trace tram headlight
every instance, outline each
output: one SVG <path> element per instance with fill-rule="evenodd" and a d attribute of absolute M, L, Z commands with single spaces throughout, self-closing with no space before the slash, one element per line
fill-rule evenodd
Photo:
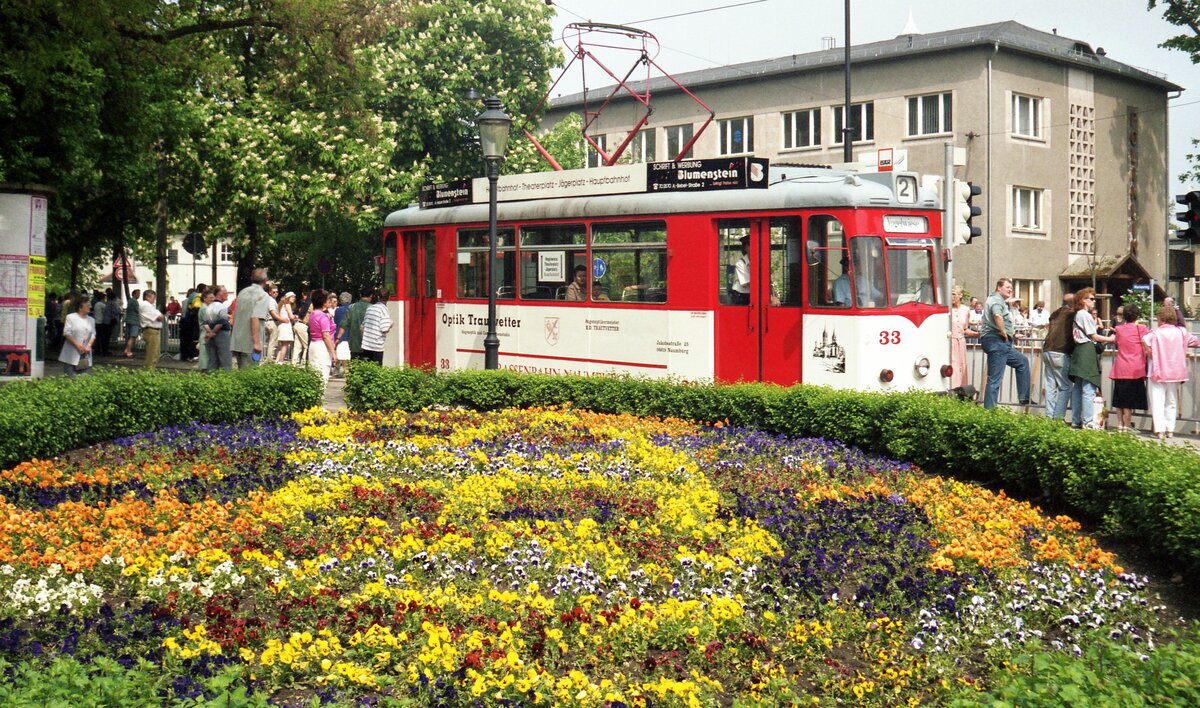
<path fill-rule="evenodd" d="M 931 366 L 929 359 L 926 357 L 919 357 L 914 364 L 915 372 L 917 376 L 922 378 L 927 376 L 930 372 Z"/>
<path fill-rule="evenodd" d="M 946 364 L 941 367 L 941 376 L 944 378 L 949 378 L 953 375 L 954 371 L 953 365 Z"/>
<path fill-rule="evenodd" d="M 879 378 L 882 383 L 889 383 L 894 379 L 894 374 L 892 370 L 888 369 L 883 369 L 880 373 Z"/>

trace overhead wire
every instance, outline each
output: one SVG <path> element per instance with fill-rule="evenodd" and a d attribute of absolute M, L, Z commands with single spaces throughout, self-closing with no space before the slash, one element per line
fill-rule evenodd
<path fill-rule="evenodd" d="M 650 22 L 723 10 L 767 2 L 771 0 L 748 0 L 743 2 L 729 4 L 640 20 L 621 24 L 633 26 Z M 664 44 L 659 41 L 660 49 L 671 51 L 710 64 L 712 68 L 737 71 L 747 76 L 760 76 L 753 72 L 742 69 L 736 64 L 727 64 Z M 804 92 L 819 99 L 842 102 L 845 96 L 821 93 L 796 81 L 785 80 L 784 85 Z M 1199 100 L 1183 103 L 1169 104 L 1165 109 L 1151 108 L 1138 111 L 1149 113 L 1185 107 L 1200 102 Z M 907 120 L 907 116 L 884 111 L 880 112 L 877 105 L 875 109 L 876 118 L 880 115 L 897 120 Z M 1128 114 L 1121 113 L 1112 115 L 1093 118 L 1095 122 L 1114 120 L 1126 118 Z M 978 137 L 999 136 L 1008 135 L 1008 130 L 998 130 L 991 133 L 974 133 Z M 580 19 L 585 19 L 580 15 L 556 2 L 552 5 Z M 1069 125 L 1069 121 L 1043 126 L 1048 130 Z M 855 102 L 852 95 L 851 99 L 855 106 L 865 102 L 860 100 Z M 740 62 L 747 64 L 759 63 L 756 61 Z"/>

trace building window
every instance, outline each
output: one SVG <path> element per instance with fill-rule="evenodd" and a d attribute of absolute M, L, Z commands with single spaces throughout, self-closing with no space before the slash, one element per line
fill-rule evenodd
<path fill-rule="evenodd" d="M 739 117 L 719 121 L 719 135 L 720 143 L 718 147 L 718 155 L 735 155 L 752 153 L 754 149 L 753 140 L 753 117 Z"/>
<path fill-rule="evenodd" d="M 912 97 L 908 97 L 908 137 L 938 134 L 952 132 L 952 107 L 951 92 Z"/>
<path fill-rule="evenodd" d="M 1049 299 L 1049 282 L 1042 280 L 1027 280 L 1013 279 L 1014 291 L 1014 297 L 1020 300 L 1022 306 L 1032 309 L 1039 302 L 1046 303 Z"/>
<path fill-rule="evenodd" d="M 627 149 L 627 154 L 634 163 L 643 163 L 654 162 L 656 159 L 656 144 L 655 131 L 652 129 L 644 129 L 638 132 L 631 141 Z"/>
<path fill-rule="evenodd" d="M 1042 115 L 1042 100 L 1032 96 L 1013 94 L 1012 99 L 1012 118 L 1013 134 L 1022 137 L 1041 139 L 1042 135 L 1041 119 Z"/>
<path fill-rule="evenodd" d="M 233 251 L 232 244 L 222 243 L 220 246 L 220 259 L 222 262 L 231 263 L 236 261 Z"/>
<path fill-rule="evenodd" d="M 587 167 L 592 168 L 603 166 L 605 159 L 589 142 L 585 141 L 585 147 L 587 155 Z M 591 138 L 601 150 L 607 151 L 606 139 L 606 135 L 595 135 Z"/>
<path fill-rule="evenodd" d="M 689 147 L 686 154 L 680 155 L 681 149 L 691 141 L 694 135 L 692 124 L 684 124 L 665 128 L 666 144 L 666 154 L 663 159 L 672 161 L 693 158 L 693 150 Z"/>
<path fill-rule="evenodd" d="M 811 109 L 783 114 L 783 149 L 792 149 L 812 147 L 820 145 L 821 139 L 820 109 Z"/>
<path fill-rule="evenodd" d="M 1044 231 L 1043 207 L 1044 191 L 1039 189 L 1020 187 L 1013 187 L 1012 192 L 1012 227 L 1019 230 L 1038 231 Z"/>
<path fill-rule="evenodd" d="M 591 297 L 593 301 L 609 301 L 665 303 L 667 299 L 667 248 L 666 226 L 664 222 L 639 222 L 626 224 L 598 224 L 592 227 L 592 288 Z"/>
<path fill-rule="evenodd" d="M 458 232 L 457 273 L 457 295 L 461 298 L 488 298 L 487 264 L 489 245 L 488 229 L 465 229 Z M 516 272 L 515 234 L 511 227 L 497 229 L 497 254 L 494 281 L 497 285 L 497 298 L 513 298 L 515 294 Z"/>
<path fill-rule="evenodd" d="M 833 145 L 839 145 L 843 143 L 843 130 L 849 129 L 852 142 L 874 141 L 874 114 L 873 102 L 852 104 L 850 112 L 850 126 L 844 119 L 844 105 L 833 106 L 833 123 L 839 128 L 833 137 Z"/>
<path fill-rule="evenodd" d="M 1200 279 L 1192 279 L 1188 281 L 1190 283 L 1191 295 L 1194 297 L 1200 297 Z"/>

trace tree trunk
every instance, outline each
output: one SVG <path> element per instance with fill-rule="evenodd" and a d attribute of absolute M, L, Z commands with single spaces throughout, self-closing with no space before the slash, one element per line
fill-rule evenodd
<path fill-rule="evenodd" d="M 237 290 L 239 291 L 250 284 L 260 246 L 260 238 L 257 221 L 253 216 L 248 216 L 245 221 L 246 233 L 247 237 L 245 250 L 239 255 L 237 269 Z"/>
<path fill-rule="evenodd" d="M 165 310 L 167 299 L 166 269 L 167 265 L 167 164 L 165 155 L 161 151 L 157 158 L 157 167 L 156 171 L 159 194 L 156 207 L 155 238 L 156 236 L 155 269 L 157 303 L 160 312 Z"/>

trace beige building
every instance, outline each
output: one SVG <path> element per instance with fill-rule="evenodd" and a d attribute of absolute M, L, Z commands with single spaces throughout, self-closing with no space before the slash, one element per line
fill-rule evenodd
<path fill-rule="evenodd" d="M 988 294 L 996 277 L 1012 277 L 1026 305 L 1041 298 L 1053 305 L 1065 290 L 1092 284 L 1092 265 L 1116 258 L 1123 267 L 1097 274 L 1099 290 L 1117 298 L 1139 278 L 1166 278 L 1170 192 L 1167 165 L 1168 100 L 1183 90 L 1161 75 L 1114 61 L 1085 42 L 1007 22 L 931 34 L 912 34 L 851 48 L 852 106 L 849 112 L 854 161 L 870 168 L 881 149 L 892 148 L 897 169 L 943 175 L 946 140 L 965 150 L 966 164 L 956 168 L 956 177 L 979 185 L 982 237 L 955 249 L 955 279 L 973 294 Z M 777 163 L 832 164 L 843 163 L 844 48 L 833 49 L 678 75 L 677 79 L 716 113 L 685 158 L 753 154 Z M 653 112 L 647 125 L 628 148 L 635 160 L 671 160 L 708 118 L 708 112 L 665 79 L 650 80 Z M 588 131 L 610 154 L 646 111 L 627 97 L 606 107 Z M 594 112 L 609 90 L 592 90 L 586 107 L 581 93 L 552 101 L 545 128 L 568 114 Z"/>

